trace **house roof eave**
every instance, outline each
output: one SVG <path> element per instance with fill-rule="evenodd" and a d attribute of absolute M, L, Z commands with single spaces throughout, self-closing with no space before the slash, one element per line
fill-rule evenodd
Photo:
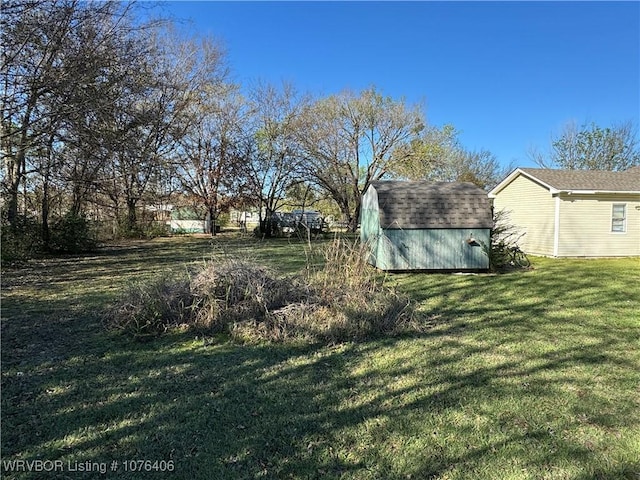
<path fill-rule="evenodd" d="M 512 172 L 501 182 L 492 189 L 488 194 L 489 198 L 495 198 L 497 194 L 512 182 L 516 178 L 521 175 L 541 185 L 549 190 L 552 195 L 560 193 L 560 191 L 526 171 L 521 168 L 517 168 Z"/>
<path fill-rule="evenodd" d="M 570 195 L 596 195 L 600 194 L 623 195 L 640 195 L 640 190 L 632 191 L 610 190 L 582 190 L 574 189 L 572 190 L 568 189 L 556 191 L 559 193 Z"/>
<path fill-rule="evenodd" d="M 549 183 L 549 179 L 544 180 L 537 175 L 535 171 L 529 171 L 532 169 L 518 168 L 512 172 L 501 182 L 488 193 L 489 198 L 495 199 L 498 193 L 510 184 L 520 175 L 536 183 L 549 191 L 552 196 L 556 196 L 561 194 L 572 195 L 579 195 L 577 194 L 588 195 L 608 194 L 617 195 L 640 195 L 640 189 L 628 190 L 629 186 L 624 190 L 619 190 L 604 184 L 599 189 L 597 185 L 592 185 L 597 188 L 584 188 L 576 187 L 572 188 L 568 185 L 560 185 L 566 183 L 559 180 L 558 184 L 553 185 Z M 546 171 L 541 169 L 541 173 Z"/>

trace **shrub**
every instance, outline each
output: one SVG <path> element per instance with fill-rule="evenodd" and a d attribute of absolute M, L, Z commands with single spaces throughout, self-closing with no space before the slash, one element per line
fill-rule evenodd
<path fill-rule="evenodd" d="M 327 330 L 328 338 L 359 338 L 398 333 L 419 328 L 419 324 L 415 320 L 415 315 L 409 299 L 385 284 L 385 278 L 368 263 L 370 253 L 368 245 L 352 240 L 336 237 L 333 242 L 324 247 L 323 252 L 324 262 L 322 268 L 313 275 L 311 282 L 318 292 L 323 304 L 329 308 L 329 312 L 335 319 Z"/>
<path fill-rule="evenodd" d="M 315 273 L 315 282 L 324 289 L 335 290 L 339 291 L 346 295 L 357 297 L 362 294 L 376 291 L 381 289 L 384 283 L 383 278 L 368 262 L 370 255 L 369 247 L 356 239 L 350 240 L 340 237 L 335 237 L 333 241 L 322 248 L 321 253 L 323 260 L 322 268 Z"/>
<path fill-rule="evenodd" d="M 519 229 L 510 223 L 508 212 L 501 210 L 494 213 L 494 226 L 491 231 L 490 238 L 490 245 L 482 244 L 484 253 L 488 256 L 491 271 L 497 272 L 528 267 L 529 263 L 524 254 L 520 249 L 518 245 L 518 241 L 524 234 L 519 231 Z"/>
<path fill-rule="evenodd" d="M 81 253 L 93 251 L 97 245 L 95 232 L 94 232 L 88 219 L 84 216 L 71 213 L 68 214 L 56 221 L 51 228 L 50 237 L 49 250 L 60 253 Z"/>
<path fill-rule="evenodd" d="M 137 224 L 131 226 L 125 216 L 117 219 L 117 226 L 115 234 L 115 238 L 134 239 L 141 239 L 145 238 L 145 233 L 143 227 Z"/>
<path fill-rule="evenodd" d="M 28 259 L 41 252 L 43 248 L 41 226 L 35 219 L 27 216 L 21 215 L 16 218 L 14 225 L 10 225 L 4 213 L 2 217 L 1 244 L 1 256 L 3 264 L 7 262 L 23 261 Z"/>
<path fill-rule="evenodd" d="M 153 238 L 171 236 L 171 230 L 170 226 L 164 222 L 158 221 L 152 221 L 145 224 L 142 229 L 142 235 L 146 238 L 150 239 Z"/>

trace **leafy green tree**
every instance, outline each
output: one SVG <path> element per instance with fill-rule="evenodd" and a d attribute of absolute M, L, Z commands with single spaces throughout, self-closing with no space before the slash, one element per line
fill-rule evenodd
<path fill-rule="evenodd" d="M 393 164 L 391 172 L 395 177 L 408 180 L 418 180 L 454 182 L 456 181 L 473 183 L 484 189 L 489 189 L 498 183 L 511 168 L 502 168 L 494 154 L 487 150 L 469 151 L 462 146 L 459 140 L 459 132 L 451 125 L 446 125 L 441 128 L 430 126 L 417 138 L 402 146 L 400 158 Z"/>
<path fill-rule="evenodd" d="M 427 179 L 431 174 L 458 145 L 457 130 L 451 125 L 447 124 L 440 128 L 433 126 L 426 127 L 419 136 L 400 146 L 396 150 L 389 168 L 391 175 L 400 179 L 415 180 Z"/>

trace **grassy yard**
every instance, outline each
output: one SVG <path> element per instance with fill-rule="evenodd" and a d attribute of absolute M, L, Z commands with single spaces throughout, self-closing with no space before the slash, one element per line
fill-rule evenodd
<path fill-rule="evenodd" d="M 100 313 L 133 280 L 194 265 L 217 255 L 242 255 L 293 273 L 305 267 L 308 254 L 303 243 L 283 241 L 262 242 L 251 239 L 185 237 L 115 245 L 90 256 L 40 260 L 2 272 L 2 457 L 1 478 L 41 478 L 338 479 L 640 479 L 640 259 L 582 260 L 533 259 L 533 270 L 500 275 L 401 274 L 387 280 L 411 295 L 429 329 L 425 334 L 327 346 L 272 344 L 241 346 L 219 337 L 203 340 L 186 331 L 142 344 L 104 330 Z M 17 472 L 12 460 L 42 460 L 53 472 Z"/>

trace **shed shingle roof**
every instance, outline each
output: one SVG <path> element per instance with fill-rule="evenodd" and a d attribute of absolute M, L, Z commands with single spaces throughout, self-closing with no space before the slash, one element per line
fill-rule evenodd
<path fill-rule="evenodd" d="M 578 190 L 591 191 L 622 192 L 640 192 L 640 167 L 635 167 L 625 171 L 573 170 L 563 170 L 532 168 L 521 168 L 520 170 L 553 188 L 560 191 L 574 191 Z"/>
<path fill-rule="evenodd" d="M 437 183 L 421 182 L 381 181 L 370 184 L 377 192 L 381 228 L 409 229 L 432 228 L 489 228 L 493 227 L 493 222 L 490 202 L 486 192 L 471 183 L 457 183 L 441 182 Z"/>

